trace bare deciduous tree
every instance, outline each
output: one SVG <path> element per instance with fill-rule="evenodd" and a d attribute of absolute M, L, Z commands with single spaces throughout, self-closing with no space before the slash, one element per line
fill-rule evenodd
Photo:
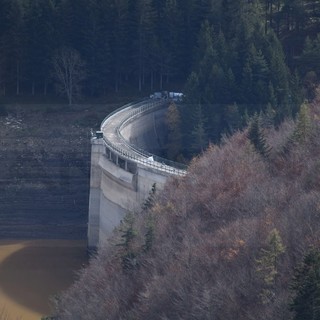
<path fill-rule="evenodd" d="M 70 106 L 73 102 L 74 98 L 79 97 L 81 92 L 81 82 L 85 79 L 86 75 L 85 68 L 85 63 L 82 59 L 80 55 L 76 50 L 69 48 L 62 48 L 55 54 L 53 58 L 54 76 L 57 81 L 57 87 L 59 92 L 66 95 Z"/>
<path fill-rule="evenodd" d="M 264 159 L 251 147 L 246 131 L 236 133 L 231 137 L 224 139 L 221 145 L 212 145 L 189 165 L 188 174 L 182 179 L 172 179 L 157 196 L 153 205 L 135 216 L 128 229 L 118 228 L 110 239 L 99 249 L 99 253 L 82 273 L 79 280 L 56 301 L 55 312 L 59 320 L 83 319 L 123 319 L 184 319 L 249 320 L 258 319 L 273 320 L 294 318 L 288 306 L 291 299 L 290 282 L 296 267 L 302 260 L 309 247 L 319 248 L 320 239 L 320 172 L 319 159 L 320 155 L 319 102 L 309 104 L 310 122 L 308 138 L 301 143 L 291 143 L 291 147 L 282 151 L 300 124 L 286 121 L 280 128 L 269 128 L 265 130 L 266 143 L 271 146 L 270 157 Z M 123 268 L 124 249 L 130 249 L 130 259 L 134 255 L 134 268 L 130 265 L 130 272 Z M 151 226 L 145 223 L 151 218 Z"/>

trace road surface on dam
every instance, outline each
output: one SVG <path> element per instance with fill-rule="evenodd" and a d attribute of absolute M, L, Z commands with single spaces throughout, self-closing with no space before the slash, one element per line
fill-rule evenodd
<path fill-rule="evenodd" d="M 102 123 L 100 129 L 92 139 L 89 210 L 88 229 L 88 248 L 93 250 L 104 242 L 108 240 L 113 231 L 121 222 L 128 212 L 138 212 L 154 187 L 161 191 L 169 178 L 176 176 L 182 176 L 186 174 L 185 166 L 157 156 L 154 151 L 161 151 L 166 144 L 166 112 L 170 101 L 166 99 L 145 99 L 145 100 L 127 105 L 108 115 Z"/>
<path fill-rule="evenodd" d="M 122 132 L 124 128 L 147 112 L 153 112 L 158 109 L 164 108 L 169 103 L 165 100 L 161 99 L 150 99 L 148 100 L 144 100 L 138 103 L 129 104 L 107 117 L 102 123 L 101 128 L 101 134 L 103 134 L 103 139 L 108 148 L 115 152 L 120 156 L 127 159 L 144 165 L 150 167 L 152 167 L 158 170 L 168 172 L 179 175 L 185 175 L 185 170 L 176 168 L 170 165 L 168 160 L 149 154 L 146 150 L 142 150 L 131 144 L 128 140 L 123 137 Z M 130 132 L 126 134 L 130 137 Z"/>

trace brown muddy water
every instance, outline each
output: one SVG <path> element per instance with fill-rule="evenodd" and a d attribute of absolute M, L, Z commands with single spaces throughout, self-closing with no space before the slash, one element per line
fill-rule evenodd
<path fill-rule="evenodd" d="M 69 287 L 76 278 L 77 271 L 87 264 L 86 241 L 82 240 L 0 240 L 0 319 L 3 311 L 10 320 L 40 320 L 42 316 L 50 314 L 51 310 L 50 301 L 52 297 Z"/>

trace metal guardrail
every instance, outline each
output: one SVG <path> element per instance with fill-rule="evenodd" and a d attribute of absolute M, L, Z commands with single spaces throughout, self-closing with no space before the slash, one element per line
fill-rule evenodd
<path fill-rule="evenodd" d="M 136 107 L 140 105 L 142 103 L 146 101 L 146 98 L 144 98 L 140 100 L 135 101 L 137 102 L 132 102 L 122 106 L 123 107 L 118 108 L 106 116 L 103 120 L 100 127 L 101 129 L 101 131 L 103 127 L 105 122 L 117 113 L 127 108 L 134 107 L 134 106 Z"/>
<path fill-rule="evenodd" d="M 101 125 L 101 132 L 108 120 L 109 122 L 114 115 L 127 109 L 128 114 L 119 124 L 116 129 L 116 133 L 121 142 L 129 151 L 114 143 L 104 136 L 103 139 L 106 146 L 109 150 L 114 152 L 123 158 L 155 169 L 177 175 L 185 175 L 187 166 L 180 163 L 174 162 L 147 152 L 131 144 L 122 136 L 121 131 L 127 124 L 143 114 L 152 111 L 154 111 L 163 107 L 167 104 L 167 101 L 162 99 L 157 100 L 151 99 L 144 99 L 137 102 L 127 104 L 115 110 L 104 119 Z"/>

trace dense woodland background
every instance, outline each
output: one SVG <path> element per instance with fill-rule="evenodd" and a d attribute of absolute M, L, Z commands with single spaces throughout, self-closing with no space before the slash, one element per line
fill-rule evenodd
<path fill-rule="evenodd" d="M 203 151 L 203 155 L 192 160 L 186 178 L 170 180 L 164 192 L 152 192 L 141 213 L 129 214 L 112 238 L 92 260 L 90 266 L 81 273 L 79 281 L 56 300 L 54 318 L 61 319 L 274 319 L 320 319 L 320 253 L 319 140 L 320 98 L 317 89 L 320 67 L 320 1 L 300 0 L 24 0 L 0 0 L 0 100 L 7 101 L 17 96 L 54 99 L 61 93 L 69 103 L 105 98 L 112 94 L 137 93 L 142 96 L 158 90 L 184 91 L 185 99 L 181 105 L 171 104 L 168 114 L 168 144 L 165 151 L 170 158 L 184 161 Z"/>
<path fill-rule="evenodd" d="M 211 142 L 219 141 L 222 133 L 231 133 L 247 124 L 247 117 L 262 111 L 277 124 L 287 117 L 295 116 L 304 98 L 312 99 L 314 86 L 318 80 L 320 49 L 320 1 L 314 0 L 99 0 L 0 0 L 0 91 L 2 98 L 16 96 L 55 96 L 59 93 L 66 94 L 69 103 L 80 102 L 79 98 L 96 99 L 113 93 L 136 92 L 147 95 L 156 90 L 184 91 L 186 97 L 185 102 L 186 107 L 179 110 L 181 115 L 182 155 L 189 157 L 198 153 Z"/>

